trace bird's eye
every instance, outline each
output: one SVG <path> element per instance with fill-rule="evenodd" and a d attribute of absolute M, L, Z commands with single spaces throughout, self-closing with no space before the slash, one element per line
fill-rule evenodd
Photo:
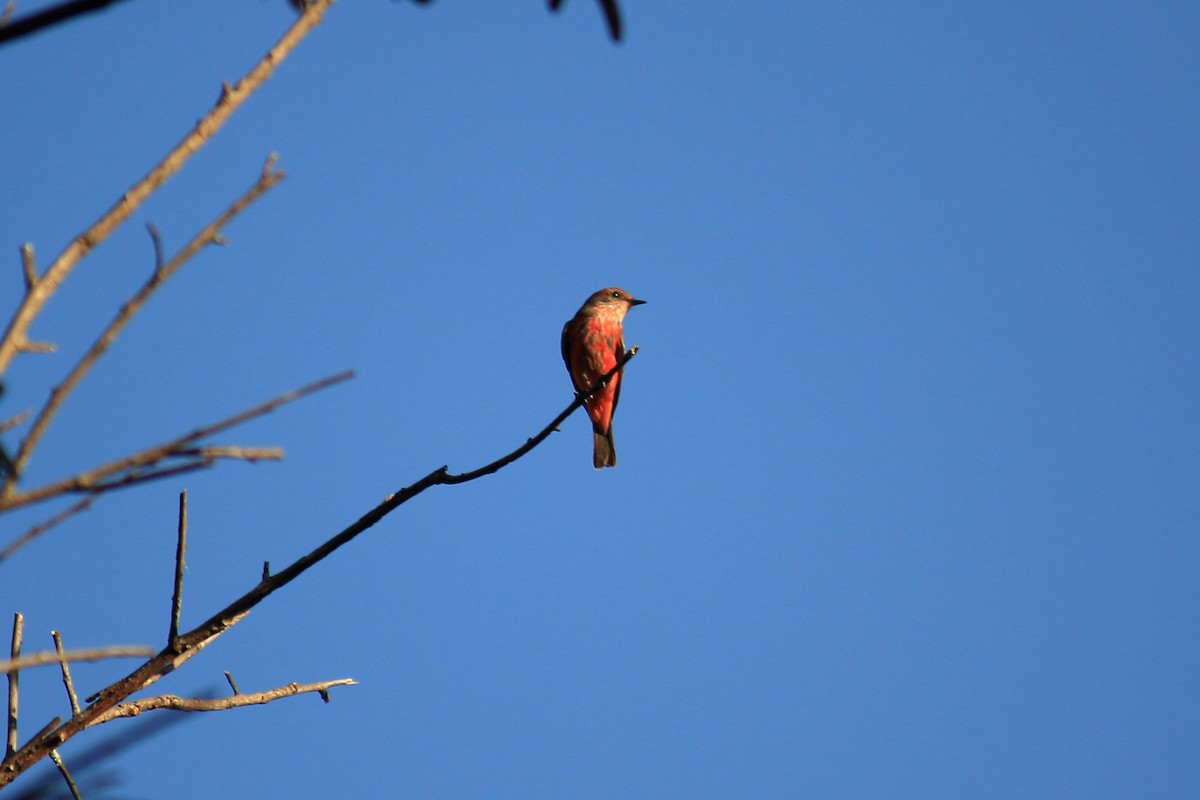
<path fill-rule="evenodd" d="M 618 291 L 613 291 L 610 295 L 614 298 L 620 298 L 622 294 Z"/>

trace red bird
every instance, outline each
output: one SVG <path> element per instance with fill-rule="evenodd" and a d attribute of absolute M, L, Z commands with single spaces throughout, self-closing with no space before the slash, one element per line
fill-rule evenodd
<path fill-rule="evenodd" d="M 634 298 L 621 288 L 609 287 L 593 293 L 563 329 L 561 343 L 563 358 L 577 393 L 585 391 L 616 366 L 625 353 L 623 338 L 623 319 L 630 308 L 646 301 Z M 587 400 L 584 404 L 593 424 L 594 438 L 593 464 L 596 469 L 616 466 L 616 456 L 612 428 L 612 418 L 619 400 L 623 369 L 612 376 L 610 381 Z"/>

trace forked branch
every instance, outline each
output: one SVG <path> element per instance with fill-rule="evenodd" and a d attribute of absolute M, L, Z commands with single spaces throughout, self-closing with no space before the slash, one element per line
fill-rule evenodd
<path fill-rule="evenodd" d="M 127 676 L 88 698 L 89 705 L 53 730 L 36 737 L 11 756 L 0 769 L 0 788 L 69 739 L 91 726 L 123 714 L 113 711 L 131 695 L 146 688 L 177 668 L 245 617 L 255 606 L 382 519 L 401 505 L 432 486 L 460 484 L 494 473 L 529 452 L 557 429 L 560 424 L 612 379 L 639 352 L 636 346 L 630 348 L 614 367 L 586 391 L 579 392 L 568 406 L 537 434 L 510 453 L 476 470 L 452 475 L 444 465 L 415 483 L 396 492 L 342 531 L 276 574 L 264 568 L 262 579 L 253 588 L 190 631 L 178 635 L 163 649 Z M 228 700 L 253 696 L 236 693 Z"/>
<path fill-rule="evenodd" d="M 325 702 L 329 702 L 328 689 L 340 686 L 357 685 L 358 681 L 348 678 L 302 684 L 293 682 L 271 690 L 254 693 L 238 693 L 222 698 L 186 698 L 174 695 L 164 695 L 118 704 L 92 722 L 96 725 L 120 718 L 137 716 L 146 711 L 163 709 L 194 712 L 221 711 L 241 707 L 264 704 L 280 699 L 306 693 L 319 693 Z"/>
<path fill-rule="evenodd" d="M 275 69 L 307 34 L 318 25 L 334 0 L 308 0 L 303 12 L 281 38 L 245 76 L 233 85 L 225 84 L 217 102 L 165 157 L 118 199 L 116 203 L 86 230 L 77 236 L 25 292 L 0 342 L 0 377 L 4 374 L 15 355 L 30 346 L 27 335 L 32 322 L 80 260 L 105 239 L 139 207 L 149 196 L 180 170 L 192 155 L 204 146 L 229 118 L 273 73 Z M 27 267 L 25 273 L 28 282 L 29 272 Z"/>
<path fill-rule="evenodd" d="M 66 378 L 52 390 L 49 397 L 38 413 L 16 452 L 4 483 L 2 497 L 7 498 L 14 493 L 17 479 L 44 435 L 59 408 L 155 292 L 185 264 L 206 246 L 218 242 L 222 230 L 247 207 L 281 181 L 286 175 L 275 168 L 275 155 L 267 159 L 258 180 L 252 186 L 198 233 L 167 262 L 161 260 L 161 244 L 155 231 L 151 230 L 156 252 L 156 263 L 151 275 L 133 296 L 123 304 L 115 316 L 67 374 Z"/>

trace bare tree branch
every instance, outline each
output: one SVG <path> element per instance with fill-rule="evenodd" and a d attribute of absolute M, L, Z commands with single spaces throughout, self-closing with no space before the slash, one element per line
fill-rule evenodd
<path fill-rule="evenodd" d="M 100 10 L 121 0 L 70 0 L 34 13 L 29 14 L 0 26 L 0 45 L 34 33 L 84 14 Z"/>
<path fill-rule="evenodd" d="M 81 259 L 105 239 L 122 223 L 155 191 L 179 170 L 222 126 L 228 119 L 273 73 L 275 69 L 322 19 L 334 0 L 312 0 L 293 24 L 259 62 L 240 80 L 232 86 L 225 85 L 216 104 L 148 174 L 136 183 L 94 224 L 74 239 L 37 280 L 34 286 L 26 292 L 0 342 L 0 375 L 4 374 L 15 355 L 27 342 L 27 333 L 35 317 Z M 8 30 L 10 39 L 14 24 L 0 31 Z"/>
<path fill-rule="evenodd" d="M 37 274 L 36 263 L 33 244 L 29 243 L 25 243 L 20 247 L 25 285 L 26 291 L 30 291 L 37 284 Z"/>
<path fill-rule="evenodd" d="M 89 509 L 95 500 L 95 496 L 88 496 L 30 528 L 4 548 L 0 550 L 0 564 L 20 549 L 51 529 L 77 514 Z"/>
<path fill-rule="evenodd" d="M 157 289 L 203 248 L 213 243 L 222 230 L 248 206 L 280 182 L 286 175 L 274 168 L 276 158 L 273 154 L 267 160 L 257 181 L 217 217 L 194 236 L 191 241 L 166 263 L 161 262 L 161 250 L 157 236 L 153 235 L 156 246 L 156 264 L 151 276 L 133 296 L 123 304 L 115 316 L 67 374 L 66 378 L 50 392 L 50 396 L 40 410 L 12 460 L 12 465 L 4 485 L 4 495 L 11 495 L 15 490 L 16 481 L 58 410 L 67 397 L 79 384 Z"/>
<path fill-rule="evenodd" d="M 29 410 L 25 410 L 7 419 L 0 423 L 0 434 L 10 429 L 18 426 L 22 424 L 30 417 L 32 412 Z"/>
<path fill-rule="evenodd" d="M 18 734 L 19 678 L 19 668 L 5 670 L 8 676 L 7 734 L 6 738 L 5 761 L 12 757 L 17 748 Z M 14 616 L 10 653 L 12 662 L 19 662 L 23 635 L 23 615 L 17 611 Z"/>
<path fill-rule="evenodd" d="M 42 651 L 21 657 L 17 652 L 10 660 L 0 661 L 0 674 L 8 673 L 10 678 L 20 670 L 65 662 L 86 661 L 95 661 L 113 658 L 137 657 L 142 658 L 153 655 L 155 651 L 152 647 L 135 645 L 116 645 L 104 647 L 59 652 L 53 651 Z"/>
<path fill-rule="evenodd" d="M 178 637 L 179 623 L 181 614 L 185 556 L 187 540 L 187 490 L 180 492 L 179 504 L 174 583 L 168 639 L 168 647 L 174 648 Z"/>
<path fill-rule="evenodd" d="M 64 779 L 72 796 L 73 800 L 83 800 L 78 788 L 66 765 L 56 749 L 50 751 L 50 757 Z"/>
<path fill-rule="evenodd" d="M 434 485 L 464 483 L 497 471 L 533 449 L 599 390 L 637 354 L 638 347 L 630 348 L 611 370 L 585 391 L 577 393 L 573 401 L 546 427 L 511 453 L 481 468 L 453 476 L 444 465 L 417 482 L 394 493 L 351 525 L 273 576 L 265 566 L 262 580 L 243 595 L 190 631 L 179 635 L 172 646 L 165 648 L 129 674 L 88 698 L 89 705 L 46 736 L 37 738 L 21 748 L 0 767 L 0 789 L 57 747 L 82 731 L 111 717 L 106 715 L 134 693 L 143 690 L 180 666 L 222 634 L 244 619 L 255 606 L 409 500 Z"/>
<path fill-rule="evenodd" d="M 600 6 L 605 19 L 610 36 L 615 43 L 622 39 L 622 23 L 620 11 L 616 0 L 597 0 Z M 562 4 L 562 0 L 549 0 L 549 8 L 553 11 L 558 11 Z"/>
<path fill-rule="evenodd" d="M 247 694 L 239 693 L 223 698 L 186 698 L 174 695 L 164 695 L 118 704 L 91 723 L 97 725 L 119 718 L 136 716 L 146 711 L 164 709 L 195 712 L 220 711 L 253 705 L 261 705 L 280 699 L 306 693 L 318 693 L 328 702 L 328 690 L 333 687 L 358 684 L 356 680 L 347 678 L 304 684 L 291 683 L 268 691 Z"/>
<path fill-rule="evenodd" d="M 52 636 L 60 663 L 64 686 L 68 695 L 69 701 L 73 714 L 79 714 L 80 708 L 77 695 L 75 691 L 61 635 L 58 631 L 51 631 Z"/>
<path fill-rule="evenodd" d="M 146 449 L 85 472 L 24 492 L 14 493 L 0 499 L 0 513 L 69 493 L 86 493 L 94 495 L 109 490 L 210 466 L 217 459 L 257 460 L 281 458 L 282 452 L 276 448 L 194 447 L 196 442 L 271 412 L 283 405 L 353 377 L 353 371 L 345 371 L 280 395 L 266 402 L 161 444 Z M 161 467 L 163 461 L 183 459 L 183 464 L 172 463 Z"/>

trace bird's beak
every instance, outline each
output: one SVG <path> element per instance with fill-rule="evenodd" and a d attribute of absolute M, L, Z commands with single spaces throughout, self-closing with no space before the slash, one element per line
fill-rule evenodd
<path fill-rule="evenodd" d="M 646 301 L 641 299 L 632 298 L 629 300 L 630 306 L 634 306 L 647 303 Z"/>

